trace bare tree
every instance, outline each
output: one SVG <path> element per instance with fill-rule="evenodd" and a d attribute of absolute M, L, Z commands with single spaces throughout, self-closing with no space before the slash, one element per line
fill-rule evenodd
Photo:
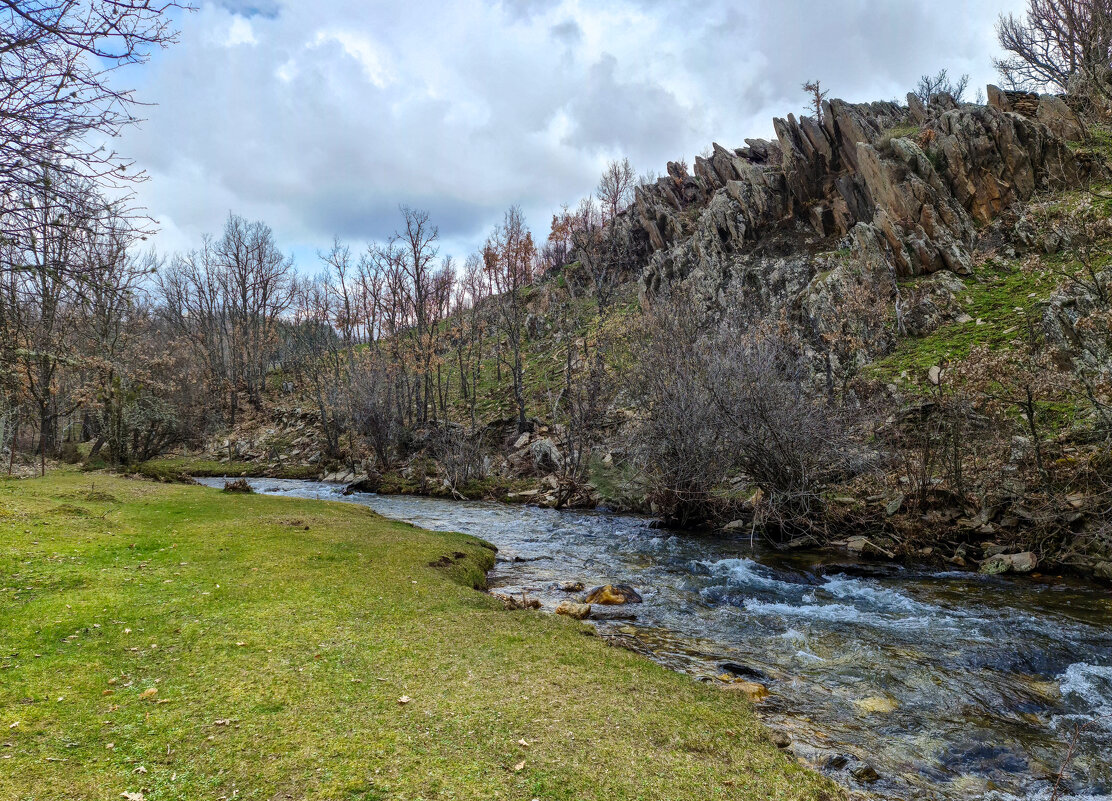
<path fill-rule="evenodd" d="M 336 330 L 335 321 L 343 316 L 336 306 L 335 275 L 327 271 L 315 278 L 298 280 L 294 286 L 292 313 L 288 335 L 290 340 L 288 361 L 291 369 L 309 391 L 317 407 L 326 454 L 334 459 L 340 455 L 340 444 L 347 417 L 344 401 L 349 398 L 345 391 L 345 369 L 349 367 L 348 356 L 350 352 Z"/>
<path fill-rule="evenodd" d="M 1112 3 L 1107 0 L 1028 0 L 1026 11 L 1022 17 L 1009 14 L 998 19 L 996 31 L 999 44 L 1008 55 L 993 62 L 1003 79 L 1010 87 L 1029 91 L 1046 90 L 1070 92 L 1072 79 L 1081 78 L 1087 84 L 1086 89 L 1094 91 L 1107 102 L 1110 96 L 1109 73 L 1112 62 Z"/>
<path fill-rule="evenodd" d="M 445 275 L 451 272 L 451 262 L 437 264 L 439 234 L 427 211 L 402 206 L 403 225 L 386 244 L 373 244 L 367 252 L 371 268 L 384 282 L 384 333 L 394 338 L 391 346 L 399 363 L 409 362 L 415 374 L 411 385 L 406 371 L 402 376 L 411 392 L 417 422 L 425 423 L 436 410 L 437 394 L 434 390 L 434 370 L 441 332 L 438 324 L 447 311 L 450 281 L 445 282 Z"/>
<path fill-rule="evenodd" d="M 477 427 L 476 411 L 482 366 L 483 341 L 488 329 L 486 311 L 488 296 L 488 286 L 483 275 L 483 260 L 477 253 L 468 258 L 456 289 L 455 334 L 455 345 L 460 381 L 460 393 L 467 406 L 469 421 L 473 429 Z"/>
<path fill-rule="evenodd" d="M 97 194 L 90 183 L 48 172 L 39 183 L 15 187 L 13 194 L 19 205 L 21 219 L 35 224 L 24 233 L 3 239 L 0 261 L 8 275 L 5 328 L 14 345 L 12 352 L 27 403 L 33 408 L 39 434 L 38 450 L 44 471 L 46 458 L 57 455 L 60 421 L 81 404 L 81 396 L 72 392 L 65 382 L 70 375 L 65 366 L 73 362 L 77 349 L 77 333 L 71 317 L 79 299 L 79 287 L 66 278 L 70 270 L 83 271 L 90 253 L 89 240 L 101 223 L 111 217 L 107 205 Z"/>
<path fill-rule="evenodd" d="M 553 406 L 553 417 L 562 420 L 556 430 L 562 458 L 558 463 L 556 474 L 558 483 L 555 506 L 559 508 L 588 497 L 587 481 L 592 453 L 598 443 L 609 398 L 604 345 L 600 340 L 592 345 L 588 337 L 582 337 L 573 303 L 566 297 L 553 312 L 559 324 L 564 351 L 563 382 Z"/>
<path fill-rule="evenodd" d="M 132 164 L 105 145 L 135 121 L 136 99 L 131 89 L 114 86 L 110 78 L 121 67 L 145 63 L 154 49 L 168 46 L 177 39 L 170 17 L 171 10 L 188 7 L 172 1 L 154 2 L 147 0 L 0 0 L 0 137 L 0 202 L 9 207 L 17 188 L 37 185 L 48 170 L 69 180 L 58 180 L 54 192 L 77 191 L 81 178 L 104 187 L 119 188 L 144 177 Z M 33 216 L 6 215 L 5 229 L 34 227 Z M 123 218 L 143 227 L 138 215 Z"/>
<path fill-rule="evenodd" d="M 499 350 L 499 357 L 511 373 L 519 434 L 527 430 L 523 348 L 527 310 L 526 290 L 532 282 L 536 252 L 531 233 L 528 229 L 520 208 L 513 206 L 506 213 L 502 225 L 496 227 L 488 238 L 483 250 L 484 267 L 496 298 L 492 302 L 499 334 L 506 341 L 506 350 Z"/>
<path fill-rule="evenodd" d="M 624 158 L 620 161 L 613 161 L 609 162 L 600 179 L 596 192 L 602 207 L 605 217 L 605 221 L 613 220 L 618 214 L 626 209 L 632 201 L 634 189 L 636 185 L 636 175 L 628 159 Z"/>
<path fill-rule="evenodd" d="M 292 302 L 292 260 L 280 253 L 270 228 L 261 222 L 251 222 L 230 213 L 221 239 L 204 238 L 200 249 L 177 257 L 159 274 L 158 283 L 166 319 L 188 339 L 207 371 L 211 391 L 221 398 L 227 423 L 235 425 L 241 391 L 256 406 L 260 405 L 266 375 L 277 353 L 279 321 Z"/>
<path fill-rule="evenodd" d="M 810 99 L 808 105 L 808 111 L 814 114 L 814 119 L 821 124 L 823 121 L 823 110 L 822 105 L 829 92 L 822 90 L 820 81 L 816 79 L 802 84 L 802 90 L 810 95 Z"/>
<path fill-rule="evenodd" d="M 703 522 L 714 514 L 713 490 L 726 477 L 730 464 L 724 430 L 714 401 L 706 391 L 702 369 L 704 344 L 701 321 L 684 306 L 681 292 L 647 308 L 642 329 L 634 339 L 636 366 L 628 375 L 631 395 L 644 411 L 634 431 L 632 445 L 644 474 L 648 499 L 655 513 L 681 526 Z"/>
<path fill-rule="evenodd" d="M 267 374 L 277 344 L 276 329 L 279 318 L 291 304 L 290 280 L 293 268 L 292 259 L 281 254 L 270 227 L 260 221 L 250 222 L 237 215 L 229 214 L 222 238 L 215 243 L 215 253 L 221 269 L 220 277 L 229 326 L 229 352 L 232 382 L 236 391 L 243 391 L 254 406 L 259 408 Z M 234 420 L 237 400 L 234 392 L 231 399 Z"/>
<path fill-rule="evenodd" d="M 963 74 L 956 80 L 950 79 L 947 69 L 943 68 L 933 76 L 928 74 L 921 75 L 915 89 L 914 93 L 924 105 L 929 105 L 933 98 L 941 94 L 946 94 L 952 97 L 955 102 L 962 102 L 969 83 L 969 74 Z"/>
<path fill-rule="evenodd" d="M 628 220 L 617 218 L 606 219 L 606 212 L 590 196 L 582 200 L 573 214 L 569 216 L 568 227 L 575 257 L 587 272 L 600 314 L 605 311 L 623 279 L 636 268 L 637 248 L 633 236 L 633 227 Z"/>

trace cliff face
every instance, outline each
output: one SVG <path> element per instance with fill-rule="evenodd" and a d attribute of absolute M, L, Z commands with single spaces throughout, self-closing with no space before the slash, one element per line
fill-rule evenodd
<path fill-rule="evenodd" d="M 638 189 L 628 224 L 644 235 L 650 255 L 641 277 L 642 292 L 650 296 L 684 283 L 710 307 L 726 305 L 728 293 L 739 289 L 769 312 L 786 306 L 805 311 L 808 297 L 831 292 L 830 273 L 841 265 L 829 257 L 834 250 L 850 248 L 881 284 L 887 279 L 895 293 L 895 279 L 944 272 L 967 275 L 980 231 L 1016 202 L 1026 200 L 1039 191 L 1079 186 L 1091 169 L 1068 148 L 1063 137 L 1080 138 L 1082 125 L 1058 97 L 1006 94 L 990 86 L 990 105 L 957 104 L 947 94 L 936 97 L 928 107 L 909 94 L 907 108 L 891 103 L 851 104 L 835 99 L 824 104 L 821 122 L 808 117 L 775 119 L 776 141 L 748 140 L 746 147 L 731 151 L 715 143 L 710 158 L 696 158 L 692 176 L 681 165 L 669 163 L 667 176 Z"/>

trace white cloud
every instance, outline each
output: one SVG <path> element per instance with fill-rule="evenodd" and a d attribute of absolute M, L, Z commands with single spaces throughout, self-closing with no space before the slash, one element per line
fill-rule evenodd
<path fill-rule="evenodd" d="M 345 53 L 359 63 L 368 79 L 377 87 L 384 88 L 393 80 L 388 64 L 388 59 L 381 54 L 379 46 L 367 36 L 351 31 L 330 30 L 317 32 L 313 44 L 318 47 L 333 42 L 339 44 Z"/>
<path fill-rule="evenodd" d="M 254 45 L 259 42 L 255 36 L 251 22 L 247 19 L 238 15 L 233 17 L 224 42 L 225 46 L 232 47 L 244 44 Z"/>

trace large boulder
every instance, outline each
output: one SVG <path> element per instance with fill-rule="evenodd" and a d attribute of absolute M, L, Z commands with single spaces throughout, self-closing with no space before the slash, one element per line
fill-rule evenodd
<path fill-rule="evenodd" d="M 1016 573 L 1023 574 L 1032 572 L 1038 564 L 1038 557 L 1032 552 L 1023 552 L 1008 554 L 996 554 L 984 560 L 979 567 L 982 574 L 993 575 L 1007 573 Z"/>
<path fill-rule="evenodd" d="M 1081 141 L 1085 135 L 1085 126 L 1077 115 L 1065 102 L 1062 98 L 1054 95 L 1045 94 L 1040 96 L 1036 119 L 1048 127 L 1055 136 L 1068 141 Z"/>
<path fill-rule="evenodd" d="M 529 449 L 534 469 L 540 473 L 554 473 L 561 469 L 563 462 L 563 457 L 553 440 L 549 438 L 542 438 L 531 443 Z"/>
<path fill-rule="evenodd" d="M 356 476 L 354 480 L 344 488 L 343 495 L 348 496 L 357 493 L 377 493 L 381 487 L 382 477 L 377 473 L 371 473 L 363 476 Z"/>
<path fill-rule="evenodd" d="M 608 584 L 591 590 L 584 599 L 584 603 L 604 605 L 617 605 L 629 603 L 641 603 L 643 599 L 634 588 L 626 584 Z"/>

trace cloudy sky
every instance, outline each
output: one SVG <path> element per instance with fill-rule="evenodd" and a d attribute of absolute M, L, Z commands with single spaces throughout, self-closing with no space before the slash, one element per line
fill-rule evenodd
<path fill-rule="evenodd" d="M 833 96 L 855 101 L 903 97 L 920 74 L 946 67 L 952 74 L 969 73 L 975 88 L 992 80 L 993 22 L 1000 11 L 1018 10 L 1022 0 L 507 0 L 219 0 L 201 0 L 198 10 L 181 18 L 181 42 L 126 78 L 153 107 L 144 110 L 145 124 L 127 134 L 119 148 L 146 169 L 152 179 L 140 188 L 140 198 L 162 227 L 155 245 L 164 252 L 194 247 L 203 232 L 217 232 L 229 211 L 267 221 L 304 270 L 315 270 L 315 254 L 338 236 L 357 245 L 389 236 L 397 224 L 399 203 L 429 209 L 440 228 L 443 252 L 461 257 L 478 245 L 509 204 L 519 203 L 542 240 L 553 210 L 590 192 L 607 160 L 628 155 L 637 170 L 662 172 L 667 160 L 699 154 L 712 140 L 736 148 L 747 137 L 771 135 L 771 118 L 803 110 L 802 81 L 818 77 Z"/>

